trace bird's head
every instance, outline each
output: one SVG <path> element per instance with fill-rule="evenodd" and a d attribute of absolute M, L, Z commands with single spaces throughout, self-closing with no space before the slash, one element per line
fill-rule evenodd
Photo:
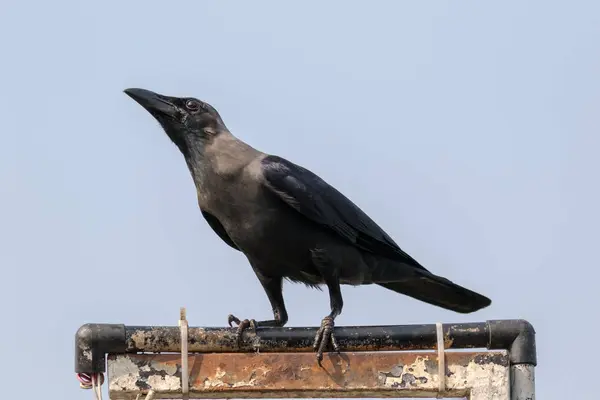
<path fill-rule="evenodd" d="M 218 134 L 228 131 L 216 109 L 207 103 L 197 99 L 188 97 L 182 98 L 161 95 L 148 90 L 136 88 L 131 88 L 123 91 L 136 101 L 158 120 L 168 136 L 177 146 L 186 158 L 196 151 L 200 150 Z"/>

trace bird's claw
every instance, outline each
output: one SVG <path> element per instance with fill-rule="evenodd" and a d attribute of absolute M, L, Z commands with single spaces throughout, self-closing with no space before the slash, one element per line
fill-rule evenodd
<path fill-rule="evenodd" d="M 237 325 L 236 340 L 239 347 L 242 343 L 243 334 L 244 330 L 250 328 L 255 331 L 257 325 L 255 319 L 247 319 L 241 320 L 233 315 L 231 313 L 228 317 L 228 323 L 230 327 L 233 327 L 232 323 L 235 323 Z"/>
<path fill-rule="evenodd" d="M 323 358 L 323 353 L 327 345 L 331 343 L 333 350 L 339 353 L 340 349 L 334 334 L 334 319 L 329 316 L 322 319 L 321 325 L 315 337 L 313 348 L 317 353 L 317 361 L 319 366 L 321 366 L 321 362 Z"/>

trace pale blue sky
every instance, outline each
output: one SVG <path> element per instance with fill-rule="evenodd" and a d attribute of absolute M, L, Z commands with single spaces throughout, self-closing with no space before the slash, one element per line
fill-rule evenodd
<path fill-rule="evenodd" d="M 243 256 L 222 243 L 203 220 L 197 208 L 195 190 L 182 158 L 151 116 L 121 92 L 126 87 L 141 87 L 172 95 L 195 96 L 215 105 L 234 134 L 262 150 L 283 156 L 318 173 L 362 207 L 406 250 L 431 270 L 492 297 L 493 306 L 472 315 L 455 314 L 376 287 L 343 288 L 345 306 L 337 325 L 453 322 L 525 317 L 536 326 L 538 343 L 537 395 L 540 399 L 593 398 L 593 346 L 598 323 L 598 265 L 600 109 L 600 3 L 539 1 L 517 2 L 314 2 L 16 1 L 2 1 L 0 15 L 0 178 L 3 183 L 0 222 L 3 322 L 0 338 L 4 398 L 17 398 L 49 390 L 47 397 L 66 400 L 89 399 L 92 394 L 79 389 L 73 373 L 73 334 L 85 322 L 176 325 L 179 306 L 187 306 L 191 325 L 225 325 L 227 313 L 256 318 L 271 317 L 269 302 Z M 286 283 L 285 292 L 291 326 L 317 325 L 330 308 L 326 293 Z"/>

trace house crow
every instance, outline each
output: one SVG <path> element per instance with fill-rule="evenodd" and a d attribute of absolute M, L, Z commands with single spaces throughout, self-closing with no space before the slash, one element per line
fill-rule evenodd
<path fill-rule="evenodd" d="M 245 255 L 264 289 L 272 307 L 273 320 L 257 321 L 229 316 L 229 325 L 236 322 L 239 341 L 245 328 L 284 326 L 288 320 L 282 292 L 283 278 L 313 287 L 325 285 L 329 292 L 331 312 L 323 319 L 313 342 L 319 364 L 328 345 L 339 352 L 334 332 L 334 320 L 342 311 L 343 303 L 340 284 L 355 285 L 377 284 L 385 288 L 446 309 L 461 313 L 471 313 L 492 304 L 490 299 L 431 272 L 400 248 L 390 236 L 349 199 L 314 173 L 281 157 L 263 153 L 235 137 L 228 129 L 216 109 L 207 103 L 195 98 L 170 97 L 142 89 L 132 88 L 124 91 L 149 112 L 158 122 L 183 155 L 196 187 L 200 211 L 212 229 L 229 246 Z"/>

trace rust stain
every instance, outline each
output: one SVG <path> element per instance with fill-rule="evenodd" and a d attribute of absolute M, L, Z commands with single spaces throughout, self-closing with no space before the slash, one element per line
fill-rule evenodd
<path fill-rule="evenodd" d="M 447 349 L 451 348 L 453 344 L 454 340 L 449 334 L 448 332 L 445 336 L 444 334 L 444 348 Z"/>
<path fill-rule="evenodd" d="M 329 353 L 325 355 L 322 368 L 318 366 L 313 353 L 232 353 L 194 354 L 189 357 L 190 375 L 190 392 L 204 398 L 229 397 L 265 397 L 286 395 L 286 397 L 379 397 L 398 396 L 398 390 L 409 392 L 435 393 L 438 384 L 437 353 L 432 351 L 415 353 L 407 352 L 377 352 Z M 115 399 L 127 392 L 148 390 L 152 386 L 148 380 L 161 371 L 178 371 L 170 375 L 180 379 L 180 354 L 149 355 L 145 354 L 129 354 L 122 356 L 109 355 L 109 360 L 115 357 L 125 357 L 141 370 L 150 366 L 150 371 L 141 373 L 133 388 L 123 387 L 114 394 Z M 474 353 L 470 352 L 446 352 L 446 364 L 465 371 L 474 365 L 506 367 L 508 361 L 506 354 L 501 352 Z M 468 387 L 458 381 L 451 386 L 454 394 L 461 395 L 468 392 Z M 171 395 L 175 396 L 177 389 L 173 388 Z M 445 379 L 453 379 L 451 373 Z"/>

